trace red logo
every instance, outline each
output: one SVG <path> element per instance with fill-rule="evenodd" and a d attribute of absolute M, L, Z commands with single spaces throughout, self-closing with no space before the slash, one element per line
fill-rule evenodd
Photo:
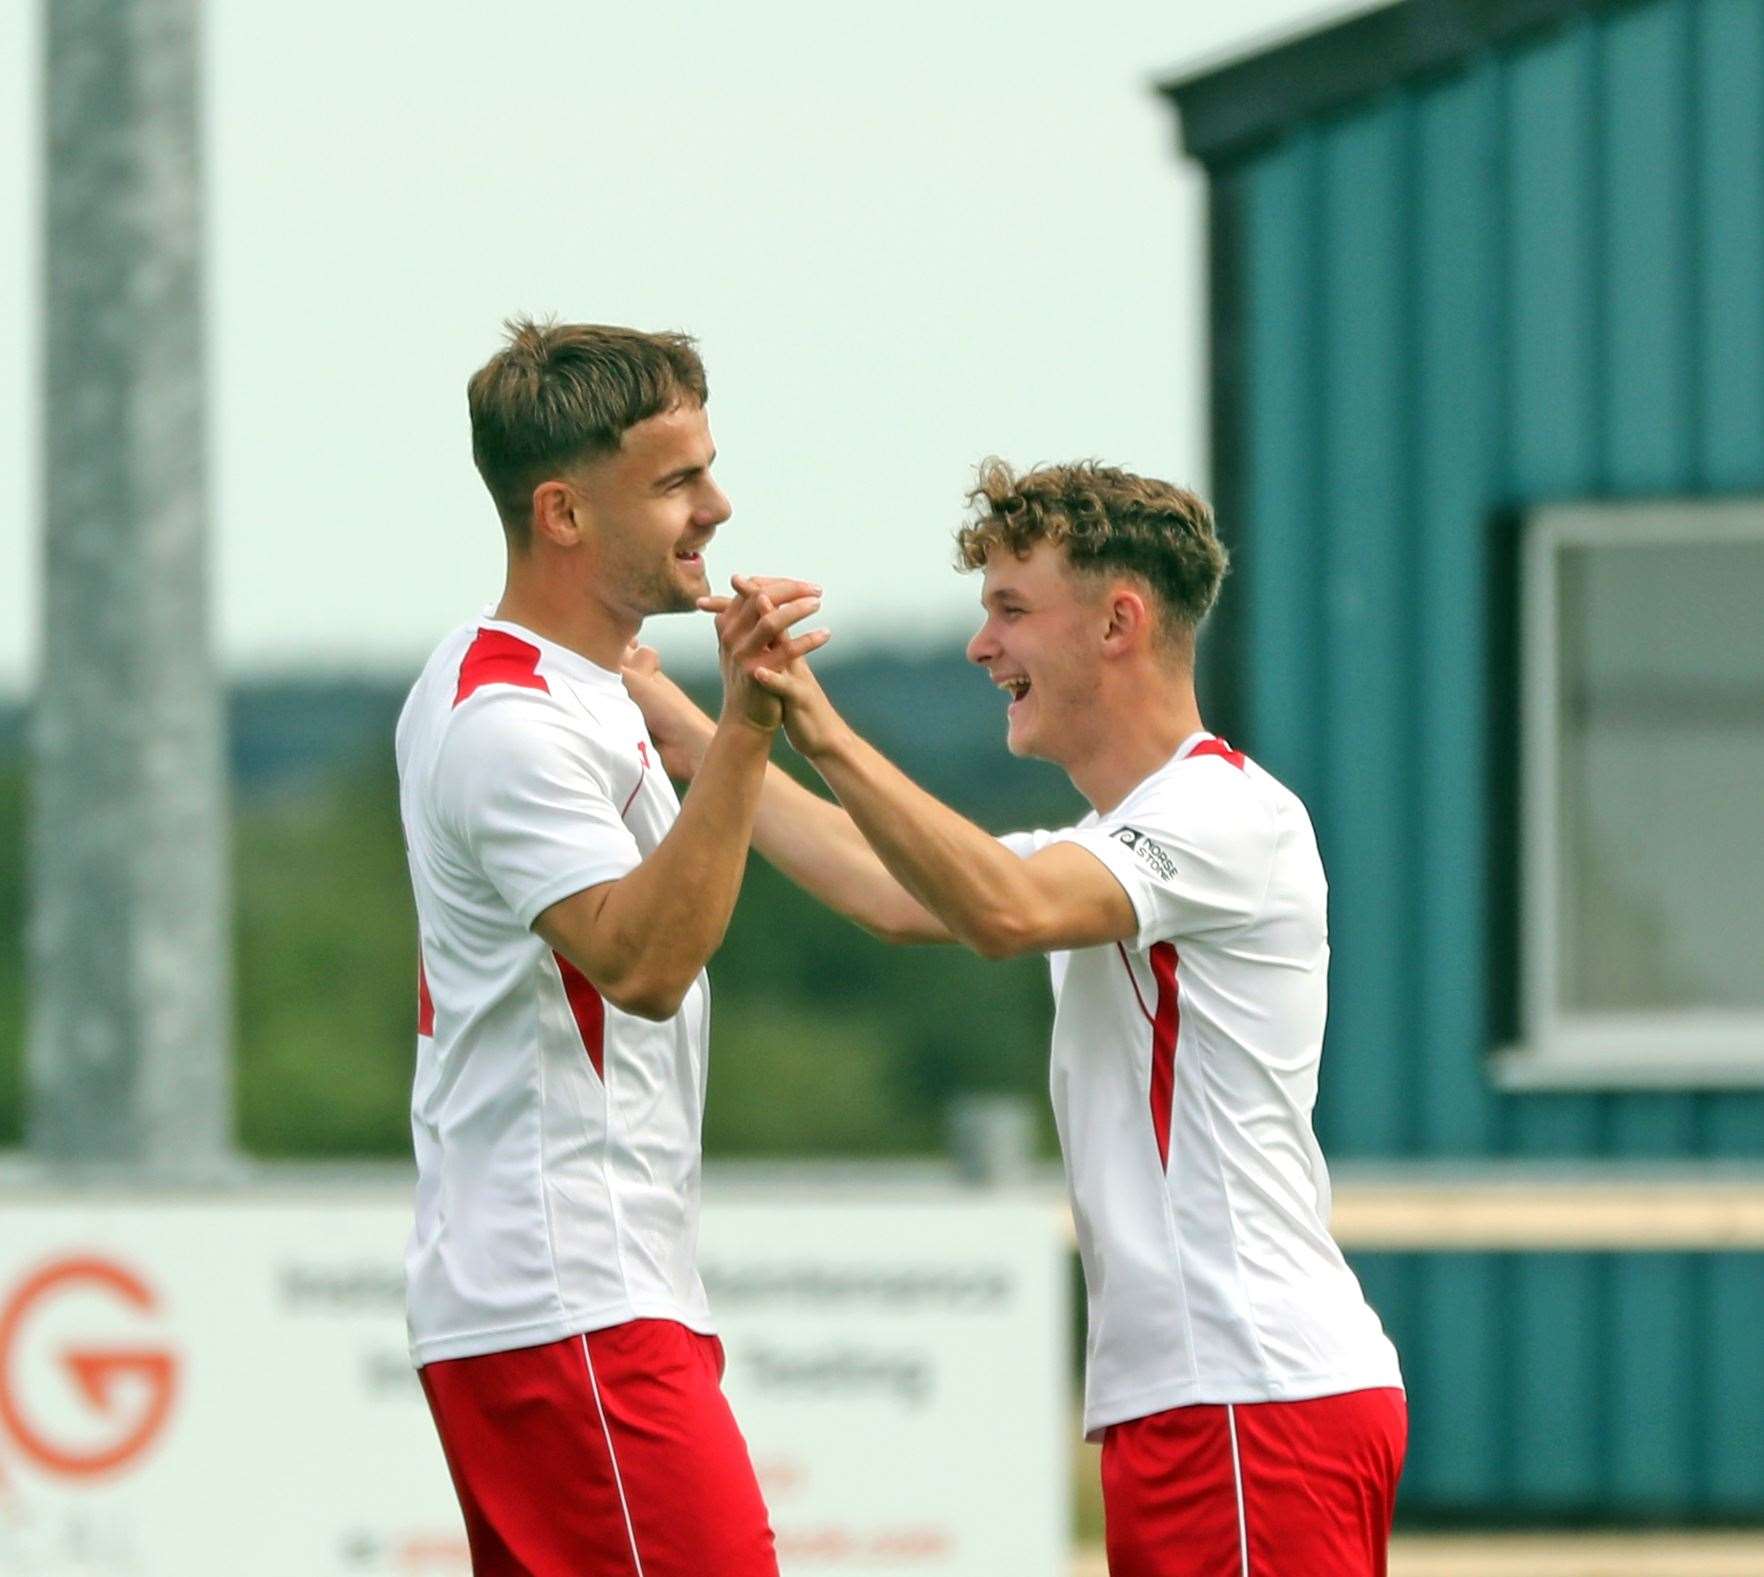
<path fill-rule="evenodd" d="M 637 747 L 644 769 L 647 770 L 650 765 L 647 741 L 638 741 Z"/>
<path fill-rule="evenodd" d="M 158 1344 L 137 1344 L 126 1335 L 136 1320 L 117 1317 L 119 1309 L 150 1316 L 158 1313 L 158 1301 L 147 1284 L 117 1263 L 94 1257 L 73 1257 L 48 1263 L 26 1278 L 0 1308 L 0 1427 L 30 1461 L 52 1474 L 83 1479 L 121 1469 L 149 1448 L 164 1427 L 175 1397 L 178 1365 L 175 1353 Z"/>

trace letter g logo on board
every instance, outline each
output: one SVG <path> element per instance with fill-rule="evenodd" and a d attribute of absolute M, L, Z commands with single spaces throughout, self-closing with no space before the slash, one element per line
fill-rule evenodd
<path fill-rule="evenodd" d="M 143 1318 L 159 1314 L 153 1291 L 134 1273 L 112 1260 L 86 1256 L 60 1259 L 37 1268 L 6 1295 L 0 1306 L 0 1430 L 37 1468 L 57 1476 L 83 1480 L 126 1467 L 150 1448 L 168 1420 L 177 1387 L 178 1359 L 163 1342 L 139 1340 Z"/>

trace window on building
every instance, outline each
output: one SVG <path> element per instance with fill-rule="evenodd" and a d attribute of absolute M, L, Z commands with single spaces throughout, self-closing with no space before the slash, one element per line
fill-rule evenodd
<path fill-rule="evenodd" d="M 1523 1044 L 1498 1059 L 1502 1082 L 1517 1085 L 1764 1085 L 1764 503 L 1690 501 L 1539 509 L 1526 525 L 1523 576 Z"/>

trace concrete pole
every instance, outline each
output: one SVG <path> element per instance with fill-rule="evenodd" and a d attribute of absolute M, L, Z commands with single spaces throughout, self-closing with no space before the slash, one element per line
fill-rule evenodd
<path fill-rule="evenodd" d="M 231 1152 L 230 971 L 221 701 L 210 651 L 206 561 L 205 424 L 199 289 L 201 239 L 196 86 L 198 0 L 46 0 L 46 597 L 34 730 L 28 1146 L 44 1163 L 141 1169 L 168 1177 L 214 1176 Z"/>

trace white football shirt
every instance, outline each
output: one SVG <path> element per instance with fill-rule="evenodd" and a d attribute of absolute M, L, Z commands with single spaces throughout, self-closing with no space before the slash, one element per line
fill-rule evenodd
<path fill-rule="evenodd" d="M 643 721 L 618 675 L 521 627 L 485 618 L 444 640 L 413 687 L 396 728 L 401 809 L 420 934 L 419 1025 L 411 1120 L 418 1173 L 414 1227 L 407 1248 L 408 1324 L 415 1363 L 536 1345 L 641 1317 L 674 1319 L 701 1333 L 713 1330 L 696 1262 L 709 988 L 702 972 L 674 1017 L 654 1023 L 618 1010 L 530 928 L 537 914 L 571 893 L 624 876 L 664 838 L 680 808 Z"/>
<path fill-rule="evenodd" d="M 1070 830 L 1012 834 L 1002 841 L 1024 857 L 1054 842 L 1075 842 L 1103 862 L 1127 891 L 1140 927 L 1132 941 L 1050 955 L 1057 1004 L 1050 1079 L 1088 1295 L 1085 1430 L 1093 1437 L 1110 1424 L 1189 1404 L 1294 1400 L 1402 1384 L 1396 1353 L 1329 1232 L 1330 1182 L 1311 1124 L 1326 1008 L 1326 884 L 1313 830 L 1301 801 L 1254 763 L 1202 732 L 1105 816 L 1093 813 Z"/>

